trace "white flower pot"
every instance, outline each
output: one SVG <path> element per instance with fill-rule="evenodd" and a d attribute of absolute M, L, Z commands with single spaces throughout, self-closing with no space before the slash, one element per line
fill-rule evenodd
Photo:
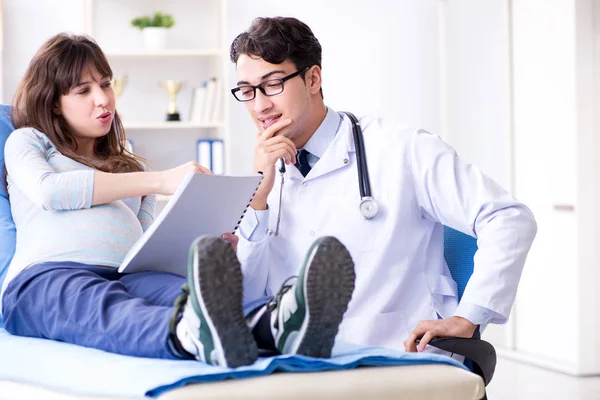
<path fill-rule="evenodd" d="M 147 50 L 152 51 L 162 50 L 166 48 L 168 28 L 158 27 L 147 27 L 142 30 L 145 46 Z"/>

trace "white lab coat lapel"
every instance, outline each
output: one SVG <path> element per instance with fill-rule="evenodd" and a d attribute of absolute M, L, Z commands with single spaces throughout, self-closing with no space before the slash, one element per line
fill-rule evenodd
<path fill-rule="evenodd" d="M 297 168 L 293 168 L 295 173 L 293 176 L 306 181 L 312 180 L 341 168 L 347 168 L 350 164 L 350 153 L 355 151 L 354 143 L 352 133 L 351 125 L 348 119 L 344 118 L 340 127 L 330 146 L 328 147 L 323 155 L 313 167 L 305 178 L 301 175 Z"/>

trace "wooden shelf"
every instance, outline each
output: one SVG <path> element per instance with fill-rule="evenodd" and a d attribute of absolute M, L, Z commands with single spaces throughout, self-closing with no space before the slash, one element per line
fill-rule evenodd
<path fill-rule="evenodd" d="M 130 52 L 112 51 L 108 51 L 104 54 L 109 58 L 149 58 L 172 57 L 215 57 L 222 56 L 225 51 L 218 49 L 196 50 L 175 49 L 173 50 L 151 51 L 136 51 Z"/>
<path fill-rule="evenodd" d="M 208 123 L 184 121 L 177 121 L 169 122 L 165 121 L 163 122 L 123 122 L 125 129 L 130 130 L 156 130 L 189 129 L 203 129 L 220 128 L 224 126 L 224 122 L 208 122 Z"/>

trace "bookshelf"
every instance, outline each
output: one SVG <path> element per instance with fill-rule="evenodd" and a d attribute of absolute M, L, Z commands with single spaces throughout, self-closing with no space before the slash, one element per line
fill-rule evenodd
<path fill-rule="evenodd" d="M 196 142 L 201 139 L 219 139 L 228 144 L 227 73 L 229 61 L 228 45 L 225 41 L 226 0 L 172 0 L 168 2 L 156 0 L 84 0 L 84 10 L 85 32 L 94 38 L 104 51 L 111 65 L 115 78 L 127 77 L 127 83 L 117 101 L 117 109 L 123 121 L 127 136 L 134 144 L 134 152 L 145 158 L 153 169 L 171 168 L 196 158 Z M 154 13 L 156 11 L 172 14 L 176 24 L 168 30 L 167 44 L 163 50 L 146 50 L 141 32 L 129 24 L 133 18 Z M 218 95 L 207 96 L 206 100 L 214 111 L 203 114 L 203 119 L 192 113 L 194 91 L 214 78 L 219 82 L 214 90 Z M 176 104 L 182 121 L 166 121 L 169 98 L 167 92 L 158 83 L 167 80 L 176 80 L 182 82 L 182 87 L 176 97 Z M 228 158 L 225 153 L 225 172 L 229 171 Z"/>

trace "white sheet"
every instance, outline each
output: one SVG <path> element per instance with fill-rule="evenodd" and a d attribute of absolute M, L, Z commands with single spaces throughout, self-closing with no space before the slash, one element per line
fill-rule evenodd
<path fill-rule="evenodd" d="M 348 369 L 360 365 L 403 365 L 426 364 L 448 364 L 461 368 L 465 367 L 449 357 L 433 354 L 406 353 L 379 348 L 362 348 L 354 345 L 342 344 L 335 346 L 334 357 L 328 360 L 321 360 L 298 356 L 282 356 L 259 359 L 253 366 L 231 369 L 211 366 L 193 361 L 180 361 L 147 359 L 123 356 L 53 341 L 12 336 L 0 328 L 0 380 L 8 380 L 17 382 L 32 383 L 62 391 L 78 394 L 130 397 L 157 396 L 166 391 L 186 383 L 216 381 L 228 378 L 239 378 L 266 375 L 276 370 L 285 371 L 311 371 Z"/>

